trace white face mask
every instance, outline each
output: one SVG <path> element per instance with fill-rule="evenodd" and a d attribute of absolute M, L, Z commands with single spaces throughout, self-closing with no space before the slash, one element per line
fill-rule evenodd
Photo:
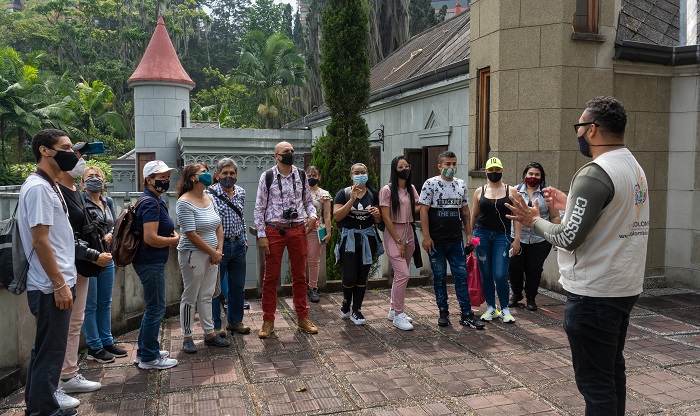
<path fill-rule="evenodd" d="M 74 168 L 68 172 L 71 177 L 74 178 L 80 177 L 82 176 L 86 166 L 86 161 L 82 157 L 80 158 L 79 158 L 78 162 Z"/>

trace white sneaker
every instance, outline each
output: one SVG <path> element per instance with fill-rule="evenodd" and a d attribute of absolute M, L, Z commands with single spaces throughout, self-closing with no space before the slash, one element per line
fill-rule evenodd
<path fill-rule="evenodd" d="M 387 318 L 388 320 L 393 322 L 395 317 L 395 313 L 394 309 L 390 309 Z M 407 315 L 404 313 L 409 323 L 412 322 L 412 318 Z"/>
<path fill-rule="evenodd" d="M 393 320 L 393 325 L 398 329 L 406 331 L 413 330 L 413 326 L 411 322 L 409 317 L 404 313 L 395 316 Z"/>
<path fill-rule="evenodd" d="M 61 409 L 68 409 L 77 408 L 80 404 L 80 400 L 67 395 L 60 387 L 53 393 Z"/>
<path fill-rule="evenodd" d="M 490 321 L 494 318 L 497 318 L 501 316 L 500 312 L 498 310 L 491 306 L 489 306 L 485 312 L 485 313 L 481 315 L 480 319 L 484 321 Z"/>
<path fill-rule="evenodd" d="M 165 350 L 160 350 L 159 353 L 161 358 L 168 358 L 169 356 L 169 351 Z M 133 363 L 137 364 L 141 363 L 141 358 L 142 357 L 136 356 L 133 361 Z"/>
<path fill-rule="evenodd" d="M 79 393 L 90 392 L 95 391 L 101 388 L 101 383 L 87 380 L 80 374 L 78 374 L 67 381 L 59 380 L 58 387 L 66 393 Z"/>
<path fill-rule="evenodd" d="M 504 323 L 511 323 L 515 322 L 515 318 L 510 314 L 509 308 L 506 308 L 501 311 L 500 316 L 502 319 Z"/>
<path fill-rule="evenodd" d="M 171 368 L 177 365 L 178 363 L 177 359 L 165 358 L 162 357 L 155 360 L 147 362 L 143 362 L 143 361 L 138 364 L 139 368 L 144 369 L 157 369 L 159 370 Z"/>

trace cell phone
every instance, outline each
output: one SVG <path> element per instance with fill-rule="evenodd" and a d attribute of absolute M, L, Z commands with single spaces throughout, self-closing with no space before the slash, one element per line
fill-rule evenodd
<path fill-rule="evenodd" d="M 513 257 L 514 256 L 514 252 L 512 246 L 509 251 L 509 257 Z"/>
<path fill-rule="evenodd" d="M 325 227 L 323 228 L 319 228 L 317 231 L 317 233 L 320 245 L 321 244 L 323 244 L 323 239 L 327 234 L 326 228 Z"/>

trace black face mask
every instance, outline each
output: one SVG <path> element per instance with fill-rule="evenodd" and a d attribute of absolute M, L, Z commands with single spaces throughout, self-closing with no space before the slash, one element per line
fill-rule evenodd
<path fill-rule="evenodd" d="M 153 187 L 156 192 L 163 193 L 168 191 L 170 183 L 170 180 L 154 180 L 154 182 Z"/>
<path fill-rule="evenodd" d="M 229 189 L 233 188 L 237 181 L 237 178 L 235 178 L 228 176 L 230 177 L 224 177 L 219 179 L 219 182 L 223 188 Z"/>
<path fill-rule="evenodd" d="M 285 165 L 289 166 L 293 165 L 294 159 L 294 153 L 291 152 L 289 153 L 278 154 L 281 158 L 280 162 Z"/>
<path fill-rule="evenodd" d="M 585 140 L 585 133 L 586 133 L 588 129 L 586 129 L 583 134 L 583 135 L 577 137 L 579 150 L 581 154 L 582 154 L 587 157 L 592 157 L 592 156 L 589 143 Z"/>
<path fill-rule="evenodd" d="M 492 182 L 493 183 L 495 183 L 499 182 L 502 178 L 502 172 L 488 172 L 487 175 L 488 180 Z"/>
<path fill-rule="evenodd" d="M 61 171 L 66 172 L 70 171 L 76 166 L 79 161 L 78 156 L 73 152 L 53 149 L 57 152 L 53 157 Z"/>
<path fill-rule="evenodd" d="M 308 181 L 310 187 L 313 187 L 319 184 L 319 179 L 315 178 L 309 178 Z"/>
<path fill-rule="evenodd" d="M 397 177 L 401 179 L 407 180 L 410 177 L 411 171 L 410 169 L 405 169 L 401 171 L 397 171 Z"/>

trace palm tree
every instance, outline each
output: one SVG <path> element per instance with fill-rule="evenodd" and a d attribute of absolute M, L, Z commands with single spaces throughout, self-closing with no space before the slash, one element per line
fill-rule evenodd
<path fill-rule="evenodd" d="M 285 95 L 284 89 L 289 86 L 303 86 L 305 79 L 304 58 L 296 52 L 293 42 L 281 33 L 273 34 L 266 38 L 262 31 L 251 31 L 245 39 L 243 43 L 239 66 L 234 73 L 227 78 L 227 85 L 242 84 L 255 92 L 259 102 L 257 112 L 263 121 L 266 128 L 270 128 L 273 120 L 277 120 L 284 111 L 281 97 Z"/>
<path fill-rule="evenodd" d="M 67 105 L 75 114 L 77 121 L 75 132 L 81 139 L 86 140 L 93 138 L 98 129 L 97 125 L 104 123 L 113 129 L 117 134 L 122 135 L 126 133 L 125 123 L 121 115 L 116 112 L 111 110 L 114 98 L 114 94 L 111 88 L 100 81 L 96 80 L 91 83 L 83 79 L 82 82 L 78 83 L 73 94 L 65 98 Z"/>

